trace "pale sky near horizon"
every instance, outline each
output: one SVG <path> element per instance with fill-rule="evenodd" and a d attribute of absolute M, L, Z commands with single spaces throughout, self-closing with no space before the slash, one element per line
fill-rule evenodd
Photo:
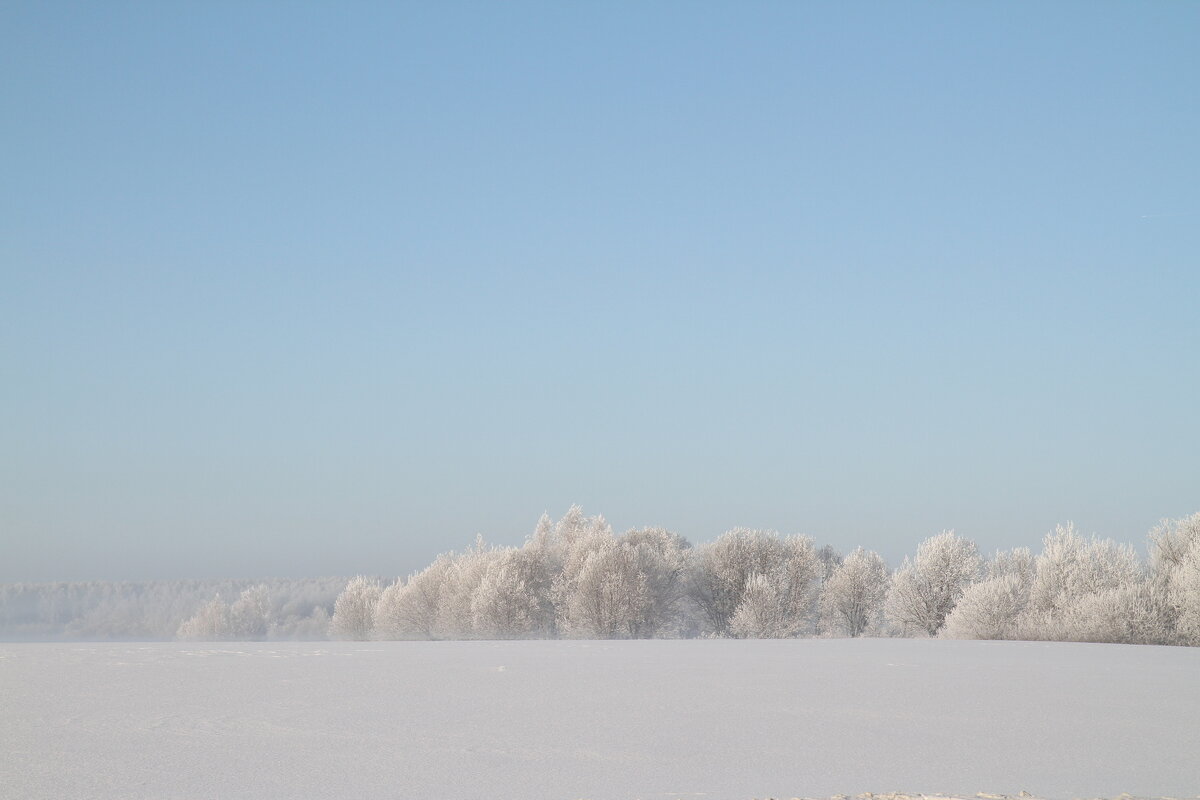
<path fill-rule="evenodd" d="M 545 510 L 558 517 L 574 502 L 624 528 L 656 523 L 703 542 L 738 524 L 806 534 L 844 550 L 865 544 L 895 563 L 923 538 L 950 527 L 988 549 L 1037 544 L 1054 523 L 1074 520 L 1084 532 L 1140 543 L 1156 520 L 1200 511 L 1200 3 L 50 3 L 12 2 L 0 16 L 0 581 L 406 573 L 481 533 L 496 544 L 518 544 Z"/>

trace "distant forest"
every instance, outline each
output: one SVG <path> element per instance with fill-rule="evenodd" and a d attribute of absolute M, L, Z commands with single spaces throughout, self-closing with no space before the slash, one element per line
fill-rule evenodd
<path fill-rule="evenodd" d="M 182 639 L 186 640 L 371 639 L 659 638 L 706 637 L 754 638 L 904 636 L 1200 645 L 1200 514 L 1161 523 L 1148 533 L 1149 560 L 1141 560 L 1132 546 L 1081 535 L 1069 524 L 1046 534 L 1040 554 L 1023 547 L 983 556 L 973 542 L 948 530 L 927 539 L 893 571 L 877 553 L 860 547 L 844 555 L 807 537 L 738 528 L 698 547 L 662 528 L 636 528 L 617 535 L 603 518 L 573 507 L 559 521 L 544 515 L 522 547 L 489 547 L 480 539 L 464 551 L 444 553 L 419 573 L 389 582 L 371 577 L 252 581 L 184 581 L 141 583 L 0 584 L 0 639 Z"/>
<path fill-rule="evenodd" d="M 210 634 L 213 638 L 236 639 L 325 639 L 336 599 L 348 583 L 345 576 L 305 579 L 272 579 L 263 581 L 195 580 L 139 582 L 98 582 L 0 584 L 0 640 L 168 640 L 181 635 L 181 626 L 201 609 L 233 600 L 226 608 L 229 626 Z M 232 606 L 238 606 L 236 629 Z"/>

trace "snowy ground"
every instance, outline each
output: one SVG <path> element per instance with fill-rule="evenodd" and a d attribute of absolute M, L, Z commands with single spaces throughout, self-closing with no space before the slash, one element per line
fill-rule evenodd
<path fill-rule="evenodd" d="M 1196 796 L 1200 794 L 1200 649 L 1108 645 L 890 640 L 794 640 L 790 641 L 500 642 L 229 644 L 0 644 L 0 798 L 430 798 L 485 799 L 814 797 L 871 791 L 957 794 L 1030 792 L 1041 797 Z"/>

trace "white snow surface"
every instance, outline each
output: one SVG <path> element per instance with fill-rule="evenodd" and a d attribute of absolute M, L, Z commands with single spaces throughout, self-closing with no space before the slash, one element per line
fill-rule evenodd
<path fill-rule="evenodd" d="M 0 798 L 424 798 L 497 799 L 790 797 L 896 791 L 972 795 L 982 792 L 1061 798 L 1119 795 L 1194 797 L 1200 794 L 1200 648 L 1013 642 L 811 639 L 775 641 L 724 640 L 308 643 L 0 644 Z"/>

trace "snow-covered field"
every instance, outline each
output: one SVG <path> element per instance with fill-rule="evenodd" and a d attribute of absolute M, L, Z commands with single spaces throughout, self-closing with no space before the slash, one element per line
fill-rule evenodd
<path fill-rule="evenodd" d="M 0 644 L 0 795 L 4 798 L 461 798 L 731 798 L 813 796 L 898 791 L 953 794 L 1030 792 L 1044 797 L 1200 795 L 1200 648 L 974 641 L 809 639 L 780 641 L 705 640 L 609 642 L 562 641 L 239 644 Z"/>

